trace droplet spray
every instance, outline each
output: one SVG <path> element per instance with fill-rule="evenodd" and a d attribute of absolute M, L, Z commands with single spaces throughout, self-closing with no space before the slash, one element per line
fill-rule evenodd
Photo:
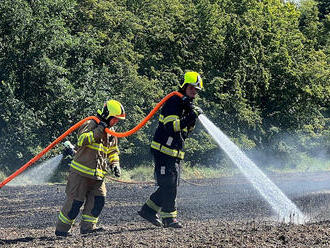
<path fill-rule="evenodd" d="M 277 215 L 280 221 L 284 221 L 286 223 L 302 224 L 308 221 L 306 217 L 298 208 L 260 169 L 256 166 L 254 162 L 249 159 L 230 139 L 203 114 L 199 116 L 199 119 L 208 132 L 213 138 L 219 146 L 228 156 L 231 159 L 244 175 L 252 184 L 255 188 L 271 206 L 273 210 Z"/>
<path fill-rule="evenodd" d="M 10 183 L 9 181 L 8 186 L 17 186 L 34 185 L 38 185 L 47 183 L 57 167 L 60 163 L 63 156 L 62 154 L 61 154 L 47 160 L 36 166 L 28 170 L 23 174 L 22 175 L 15 178 Z"/>

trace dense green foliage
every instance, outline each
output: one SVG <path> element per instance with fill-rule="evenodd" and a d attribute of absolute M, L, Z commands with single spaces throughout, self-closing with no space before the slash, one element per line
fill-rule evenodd
<path fill-rule="evenodd" d="M 201 72 L 206 87 L 197 101 L 209 118 L 213 121 L 246 151 L 259 151 L 258 160 L 268 165 L 278 158 L 286 165 L 290 160 L 293 167 L 298 161 L 299 155 L 330 157 L 330 111 L 329 107 L 330 93 L 330 26 L 329 1 L 306 0 L 297 5 L 279 0 L 258 1 L 254 0 L 140 0 L 2 0 L 0 7 L 0 145 L 0 168 L 7 173 L 21 166 L 76 122 L 87 116 L 93 115 L 106 99 L 114 98 L 122 102 L 127 112 L 128 119 L 118 125 L 118 131 L 126 131 L 142 120 L 162 97 L 176 89 L 180 78 L 187 69 Z M 122 139 L 120 144 L 122 166 L 128 168 L 150 163 L 149 144 L 158 119 L 154 118 L 142 130 L 132 136 Z M 221 161 L 226 163 L 216 146 L 199 125 L 187 144 L 187 160 L 193 165 L 215 166 Z M 76 142 L 76 134 L 69 137 L 72 142 Z M 56 153 L 60 147 L 51 152 Z"/>

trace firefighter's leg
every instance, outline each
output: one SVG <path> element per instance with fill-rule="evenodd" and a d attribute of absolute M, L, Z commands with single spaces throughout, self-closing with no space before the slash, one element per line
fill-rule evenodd
<path fill-rule="evenodd" d="M 154 201 L 150 200 L 152 199 L 150 197 L 146 202 L 138 212 L 138 213 L 141 217 L 145 219 L 151 223 L 156 226 L 162 226 L 162 223 L 158 216 L 158 212 L 159 212 L 161 208 L 157 205 L 156 205 Z M 160 190 L 158 189 L 156 192 L 157 192 Z M 153 196 L 155 194 L 154 192 Z"/>
<path fill-rule="evenodd" d="M 177 220 L 176 195 L 177 195 L 177 185 L 172 185 L 174 186 L 170 186 L 164 187 L 164 193 L 163 195 L 164 199 L 167 199 L 167 202 L 165 202 L 160 213 L 164 227 L 182 228 L 182 225 Z"/>
<path fill-rule="evenodd" d="M 63 206 L 58 216 L 58 220 L 57 221 L 55 234 L 58 236 L 67 236 L 70 229 L 75 219 L 78 215 L 81 207 L 83 204 L 86 192 L 85 178 L 75 173 L 70 173 L 67 184 L 66 189 L 66 198 Z"/>
<path fill-rule="evenodd" d="M 158 188 L 150 197 L 147 201 L 146 204 L 150 207 L 157 212 L 160 212 L 161 209 L 163 204 L 163 194 L 164 186 L 166 186 L 168 181 L 168 172 L 167 168 L 168 160 L 168 156 L 162 153 L 158 152 L 154 152 L 155 171 L 154 172 L 155 181 L 157 182 Z"/>
<path fill-rule="evenodd" d="M 81 222 L 80 229 L 81 234 L 85 234 L 97 231 L 101 231 L 104 229 L 100 228 L 96 228 L 96 224 L 98 223 L 99 215 L 100 215 L 105 203 L 106 189 L 105 183 L 102 181 L 98 181 L 94 180 L 94 181 L 91 185 L 91 189 L 87 194 L 83 212 L 82 213 L 82 218 Z"/>
<path fill-rule="evenodd" d="M 139 215 L 143 218 L 152 223 L 153 225 L 158 226 L 162 226 L 162 223 L 158 215 L 161 209 L 161 199 L 162 201 L 161 194 L 161 187 L 158 183 L 158 188 L 149 198 L 138 212 Z M 159 152 L 154 154 L 155 164 L 155 180 L 158 182 L 158 178 L 160 177 L 158 175 L 160 171 L 161 161 Z"/>
<path fill-rule="evenodd" d="M 78 215 L 81 207 L 84 203 L 81 201 L 76 200 L 68 198 L 67 198 L 62 209 L 61 210 L 58 217 L 55 234 L 58 236 L 67 236 L 70 229 L 75 219 Z"/>
<path fill-rule="evenodd" d="M 162 203 L 162 208 L 160 214 L 164 227 L 182 228 L 182 226 L 177 220 L 177 210 L 176 205 L 177 189 L 179 181 L 180 167 L 180 161 L 176 159 L 177 160 L 169 160 L 166 169 L 167 171 L 163 181 L 160 193 L 161 193 Z"/>

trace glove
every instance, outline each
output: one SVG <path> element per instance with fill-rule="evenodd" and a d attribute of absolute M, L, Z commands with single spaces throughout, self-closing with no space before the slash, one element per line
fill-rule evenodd
<path fill-rule="evenodd" d="M 121 175 L 121 170 L 119 165 L 116 165 L 112 166 L 112 172 L 116 177 L 120 177 Z"/>
<path fill-rule="evenodd" d="M 63 155 L 63 157 L 69 156 L 73 156 L 75 154 L 75 150 L 70 148 L 65 148 L 62 153 Z"/>
<path fill-rule="evenodd" d="M 201 108 L 197 106 L 193 106 L 193 108 L 192 106 L 193 110 L 196 114 L 198 116 L 204 113 L 202 109 Z"/>
<path fill-rule="evenodd" d="M 107 118 L 109 114 L 109 112 L 107 108 L 106 103 L 105 103 L 103 108 L 102 110 L 98 109 L 97 112 L 96 116 L 100 119 L 100 121 L 107 123 L 108 122 Z"/>
<path fill-rule="evenodd" d="M 104 128 L 104 129 L 109 127 L 109 126 L 106 122 L 102 121 L 100 121 L 99 125 L 103 126 Z"/>
<path fill-rule="evenodd" d="M 72 156 L 75 154 L 75 150 L 72 148 L 66 148 L 66 150 L 62 153 L 65 154 Z"/>
<path fill-rule="evenodd" d="M 187 110 L 188 112 L 192 109 L 193 105 L 192 103 L 192 99 L 187 96 L 183 96 L 182 98 L 183 108 Z"/>
<path fill-rule="evenodd" d="M 109 114 L 109 111 L 106 105 L 106 103 L 103 108 L 103 110 L 101 114 L 100 115 L 102 121 L 107 121 L 107 118 Z"/>
<path fill-rule="evenodd" d="M 192 110 L 186 115 L 186 116 L 182 118 L 181 122 L 183 126 L 183 127 L 190 126 L 194 126 L 197 118 L 198 118 L 198 116 L 196 112 Z"/>

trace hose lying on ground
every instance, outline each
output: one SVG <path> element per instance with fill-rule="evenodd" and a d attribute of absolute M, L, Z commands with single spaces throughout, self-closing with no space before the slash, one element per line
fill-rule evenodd
<path fill-rule="evenodd" d="M 107 178 L 112 181 L 121 183 L 130 184 L 154 184 L 155 186 L 155 181 L 138 181 L 128 180 L 130 181 L 115 178 L 111 177 L 108 176 Z M 206 186 L 208 185 L 193 183 L 188 181 L 188 180 L 182 178 L 179 180 L 181 180 L 188 184 L 196 186 Z"/>

